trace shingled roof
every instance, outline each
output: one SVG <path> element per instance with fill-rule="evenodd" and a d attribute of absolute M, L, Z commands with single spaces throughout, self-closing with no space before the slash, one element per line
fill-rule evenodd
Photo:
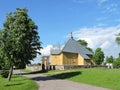
<path fill-rule="evenodd" d="M 51 54 L 60 54 L 62 52 L 74 53 L 78 53 L 79 54 L 85 59 L 90 59 L 88 55 L 93 55 L 93 53 L 88 50 L 83 46 L 76 41 L 72 38 L 68 40 L 68 41 L 65 45 L 62 50 L 58 49 L 54 50 L 51 50 Z"/>

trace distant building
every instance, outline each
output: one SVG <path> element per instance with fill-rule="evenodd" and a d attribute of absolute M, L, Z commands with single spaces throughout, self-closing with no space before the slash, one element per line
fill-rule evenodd
<path fill-rule="evenodd" d="M 92 65 L 95 65 L 94 61 L 92 59 L 93 53 L 85 48 L 85 47 L 81 45 L 76 41 L 75 41 L 72 36 L 71 34 L 71 38 L 70 38 L 62 49 L 61 48 L 51 49 L 50 61 L 50 65 L 57 66 L 72 65 L 90 65 L 88 66 Z"/>
<path fill-rule="evenodd" d="M 49 62 L 50 64 L 49 60 L 49 56 L 42 56 L 42 60 L 40 61 L 42 61 L 41 66 L 42 64 L 42 70 L 47 70 L 49 67 Z"/>

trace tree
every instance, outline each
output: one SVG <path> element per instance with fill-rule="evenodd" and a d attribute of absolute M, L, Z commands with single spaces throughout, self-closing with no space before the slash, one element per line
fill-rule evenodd
<path fill-rule="evenodd" d="M 120 57 L 116 59 L 115 60 L 113 63 L 114 66 L 119 67 L 120 67 Z"/>
<path fill-rule="evenodd" d="M 119 59 L 120 57 L 120 52 L 119 54 Z"/>
<path fill-rule="evenodd" d="M 120 56 L 120 52 L 119 55 L 118 53 L 119 57 L 117 58 L 113 61 L 113 65 L 117 67 L 120 67 Z"/>
<path fill-rule="evenodd" d="M 87 41 L 79 39 L 80 40 L 77 40 L 78 43 L 85 47 L 87 47 L 85 48 L 92 52 L 94 51 L 92 49 L 88 47 L 88 45 Z"/>
<path fill-rule="evenodd" d="M 94 56 L 93 54 L 93 59 L 97 65 L 100 65 L 104 60 L 104 52 L 100 49 L 102 48 L 97 48 L 95 51 Z"/>
<path fill-rule="evenodd" d="M 0 67 L 1 73 L 0 73 L 2 77 L 6 78 L 7 76 L 8 78 L 8 73 L 9 71 L 8 70 L 10 67 L 8 60 L 8 59 L 4 53 L 3 50 L 3 44 L 4 46 L 3 41 L 3 30 L 0 30 Z"/>
<path fill-rule="evenodd" d="M 39 40 L 40 37 L 38 35 L 37 28 L 38 28 L 33 21 L 28 15 L 27 12 L 28 12 L 27 9 L 24 8 L 24 9 L 17 8 L 15 12 L 10 12 L 12 13 L 7 14 L 5 24 L 4 22 L 3 37 L 3 45 L 4 43 L 3 51 L 6 57 L 7 57 L 10 64 L 10 67 L 8 79 L 10 82 L 11 78 L 13 69 L 13 66 L 19 67 L 17 66 L 23 65 L 24 68 L 25 66 L 25 65 L 30 63 L 31 59 L 32 61 L 34 57 L 35 58 L 37 54 L 37 50 L 40 50 L 41 48 L 41 42 Z"/>
<path fill-rule="evenodd" d="M 84 40 L 79 39 L 79 40 L 76 41 L 83 46 L 87 47 L 88 43 Z"/>
<path fill-rule="evenodd" d="M 117 44 L 120 45 L 120 33 L 115 36 L 117 36 L 116 39 Z"/>
<path fill-rule="evenodd" d="M 86 47 L 86 49 L 87 49 L 93 53 L 93 52 L 92 48 Z"/>
<path fill-rule="evenodd" d="M 114 59 L 113 56 L 109 56 L 111 57 L 106 57 L 106 62 L 109 63 L 113 63 Z"/>
<path fill-rule="evenodd" d="M 2 35 L 3 33 L 1 29 L 0 31 L 0 62 L 1 62 L 1 58 L 2 46 L 2 38 L 3 40 Z M 0 64 L 1 66 L 1 63 Z"/>

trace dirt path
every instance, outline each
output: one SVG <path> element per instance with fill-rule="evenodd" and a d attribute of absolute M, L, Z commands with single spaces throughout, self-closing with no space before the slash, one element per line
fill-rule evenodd
<path fill-rule="evenodd" d="M 16 74 L 21 73 L 21 76 L 22 75 L 30 78 L 36 81 L 40 88 L 38 89 L 41 90 L 109 90 L 109 89 L 98 87 L 90 85 L 82 84 L 83 83 L 78 83 L 66 80 L 57 79 L 50 77 L 47 76 L 42 74 L 29 74 L 25 73 L 27 74 L 22 74 L 22 73 L 24 73 L 19 70 L 15 71 Z"/>

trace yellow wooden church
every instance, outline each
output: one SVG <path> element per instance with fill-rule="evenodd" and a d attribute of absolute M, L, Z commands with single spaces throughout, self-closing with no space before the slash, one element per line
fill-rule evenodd
<path fill-rule="evenodd" d="M 62 49 L 58 48 L 54 49 L 51 49 L 50 61 L 50 65 L 57 65 L 55 66 L 64 65 L 62 66 L 67 65 L 93 65 L 95 64 L 93 60 L 92 61 L 92 57 L 93 53 L 85 48 L 85 47 L 81 45 L 76 41 L 74 40 L 72 36 L 71 37 L 67 42 Z"/>

